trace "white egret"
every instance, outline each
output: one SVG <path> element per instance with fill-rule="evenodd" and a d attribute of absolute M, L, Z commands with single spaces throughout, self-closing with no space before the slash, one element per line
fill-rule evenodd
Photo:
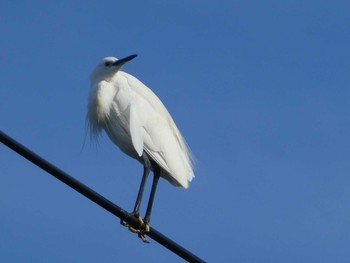
<path fill-rule="evenodd" d="M 129 228 L 132 232 L 137 232 L 142 240 L 146 241 L 144 235 L 149 229 L 149 225 L 153 203 L 158 181 L 161 176 L 175 186 L 187 188 L 194 176 L 193 169 L 193 164 L 190 151 L 183 137 L 174 122 L 168 111 L 158 97 L 146 86 L 136 78 L 129 74 L 120 70 L 123 65 L 138 55 L 132 55 L 119 60 L 114 57 L 106 57 L 97 65 L 91 75 L 91 87 L 89 96 L 87 117 L 91 136 L 96 138 L 103 129 L 112 141 L 126 154 L 142 163 L 144 167 L 142 180 L 132 215 L 139 220 L 139 229 Z M 154 175 L 149 201 L 144 219 L 140 217 L 139 212 L 146 181 L 151 169 Z"/>

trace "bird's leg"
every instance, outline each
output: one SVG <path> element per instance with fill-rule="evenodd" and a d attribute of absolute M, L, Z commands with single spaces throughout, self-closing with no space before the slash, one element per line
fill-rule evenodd
<path fill-rule="evenodd" d="M 141 217 L 139 215 L 140 206 L 142 201 L 143 194 L 148 176 L 151 170 L 151 164 L 147 154 L 144 153 L 142 157 L 143 157 L 144 161 L 144 171 L 143 176 L 138 194 L 135 204 L 134 209 L 132 214 L 137 217 Z"/>
<path fill-rule="evenodd" d="M 134 209 L 131 215 L 132 215 L 137 218 L 140 227 L 144 227 L 144 223 L 142 219 L 139 214 L 140 207 L 142 200 L 143 194 L 148 176 L 151 170 L 151 164 L 147 154 L 143 153 L 142 157 L 144 161 L 144 170 L 142 179 L 138 194 L 135 205 Z M 121 219 L 121 224 L 129 228 L 129 230 L 137 234 L 140 230 L 130 226 L 123 221 Z"/>
<path fill-rule="evenodd" d="M 144 227 L 138 234 L 141 239 L 145 242 L 147 242 L 147 241 L 144 235 L 146 235 L 144 234 L 150 231 L 150 229 L 149 224 L 151 216 L 153 204 L 157 186 L 160 176 L 160 169 L 157 164 L 156 166 L 155 164 L 154 171 L 154 176 L 151 191 L 149 200 L 146 212 L 145 218 L 143 219 Z"/>

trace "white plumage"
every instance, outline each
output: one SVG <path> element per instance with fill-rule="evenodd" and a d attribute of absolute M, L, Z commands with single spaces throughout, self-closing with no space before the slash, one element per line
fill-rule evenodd
<path fill-rule="evenodd" d="M 149 158 L 159 165 L 160 169 L 160 176 L 164 178 L 176 186 L 187 188 L 194 176 L 193 169 L 193 164 L 190 151 L 184 139 L 166 108 L 157 96 L 146 86 L 136 78 L 129 74 L 119 70 L 125 63 L 137 56 L 133 55 L 121 60 L 119 60 L 114 57 L 105 57 L 96 67 L 91 76 L 91 88 L 89 96 L 87 120 L 88 119 L 91 135 L 96 136 L 103 130 L 107 133 L 110 139 L 126 154 L 136 159 L 144 164 L 143 153 L 146 152 Z"/>

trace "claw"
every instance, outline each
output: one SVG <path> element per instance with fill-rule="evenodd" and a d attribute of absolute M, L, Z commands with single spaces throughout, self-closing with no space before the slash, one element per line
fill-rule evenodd
<path fill-rule="evenodd" d="M 151 243 L 146 239 L 145 234 L 150 232 L 150 227 L 147 223 L 143 225 L 144 229 L 140 230 L 138 233 L 138 237 L 145 243 Z"/>
<path fill-rule="evenodd" d="M 130 214 L 133 216 L 138 220 L 138 224 L 139 224 L 137 228 L 131 226 L 127 223 L 121 219 L 120 222 L 120 224 L 127 228 L 133 233 L 138 234 L 138 237 L 145 243 L 151 243 L 146 239 L 145 234 L 149 232 L 150 232 L 150 228 L 149 224 L 144 222 L 140 215 L 136 214 Z"/>
<path fill-rule="evenodd" d="M 145 224 L 145 232 L 148 233 L 150 232 L 150 228 L 149 224 Z"/>
<path fill-rule="evenodd" d="M 137 217 L 137 219 L 140 226 L 141 226 L 145 225 L 143 220 L 139 214 Z"/>
<path fill-rule="evenodd" d="M 150 243 L 146 238 L 144 234 L 144 233 L 139 232 L 138 235 L 139 238 L 145 243 Z"/>
<path fill-rule="evenodd" d="M 135 232 L 136 231 L 137 233 L 137 229 L 131 226 L 122 219 L 121 218 L 120 223 L 121 225 L 130 229 L 130 228 L 134 230 L 130 230 L 133 232 Z M 133 213 L 129 215 L 133 216 L 137 219 L 140 226 L 143 225 L 144 225 L 144 223 L 141 217 L 140 216 L 140 215 Z"/>
<path fill-rule="evenodd" d="M 141 231 L 139 229 L 129 226 L 128 227 L 129 231 L 131 231 L 133 233 L 138 233 Z"/>

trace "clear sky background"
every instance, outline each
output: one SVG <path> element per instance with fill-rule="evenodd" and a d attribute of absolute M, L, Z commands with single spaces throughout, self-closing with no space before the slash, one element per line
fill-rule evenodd
<path fill-rule="evenodd" d="M 104 134 L 97 147 L 90 143 L 86 133 L 85 120 L 90 73 L 99 60 L 106 56 L 124 57 L 131 54 L 140 54 L 123 69 L 134 75 L 155 91 L 167 107 L 187 140 L 197 160 L 196 177 L 188 190 L 176 188 L 163 180 L 159 184 L 151 225 L 205 260 L 214 262 L 350 262 L 350 114 L 350 1 L 342 1 L 140 1 L 61 1 L 0 1 L 0 129 L 125 209 L 132 211 L 141 178 L 143 166 L 121 153 Z M 0 144 L 0 262 L 181 262 L 180 258 L 153 241 L 148 245 L 143 244 L 136 236 L 120 225 L 118 219 Z"/>

